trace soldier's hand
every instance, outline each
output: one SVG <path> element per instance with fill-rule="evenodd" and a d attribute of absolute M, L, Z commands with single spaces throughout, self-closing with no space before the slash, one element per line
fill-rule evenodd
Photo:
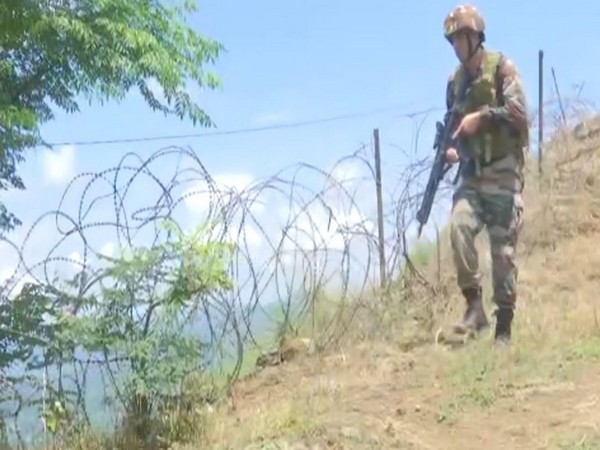
<path fill-rule="evenodd" d="M 468 114 L 464 116 L 452 137 L 455 139 L 459 137 L 464 137 L 472 135 L 479 129 L 481 121 L 481 114 L 478 112 L 474 112 Z"/>
<path fill-rule="evenodd" d="M 459 158 L 458 152 L 455 147 L 451 147 L 446 150 L 445 155 L 446 157 L 446 161 L 451 164 L 458 162 Z"/>

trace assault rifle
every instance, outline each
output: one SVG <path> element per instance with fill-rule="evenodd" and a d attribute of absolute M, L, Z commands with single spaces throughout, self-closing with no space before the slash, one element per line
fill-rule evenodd
<path fill-rule="evenodd" d="M 433 148 L 435 151 L 435 156 L 421 204 L 416 216 L 419 223 L 418 234 L 420 238 L 423 226 L 427 223 L 439 183 L 452 166 L 446 160 L 446 150 L 450 147 L 451 129 L 454 114 L 451 114 L 449 120 L 445 120 L 445 125 L 441 121 L 436 122 L 436 133 L 434 139 Z M 456 183 L 459 173 L 453 182 Z"/>
<path fill-rule="evenodd" d="M 456 184 L 460 175 L 463 165 L 466 161 L 460 151 L 460 147 L 459 142 L 453 142 L 452 135 L 454 127 L 462 117 L 462 113 L 458 109 L 456 105 L 461 103 L 466 93 L 467 88 L 470 83 L 470 78 L 464 75 L 456 101 L 450 110 L 446 114 L 443 122 L 436 122 L 436 133 L 434 139 L 433 148 L 436 152 L 425 192 L 419 209 L 416 218 L 419 223 L 418 234 L 420 238 L 423 226 L 427 223 L 439 183 L 453 165 L 446 162 L 446 150 L 453 145 L 459 152 L 459 156 L 458 171 L 452 184 Z"/>

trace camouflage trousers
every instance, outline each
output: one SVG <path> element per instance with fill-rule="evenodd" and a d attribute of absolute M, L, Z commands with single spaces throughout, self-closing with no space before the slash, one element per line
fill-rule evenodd
<path fill-rule="evenodd" d="M 494 301 L 499 309 L 514 309 L 516 301 L 516 286 L 518 274 L 516 259 L 516 248 L 523 221 L 522 179 L 516 169 L 516 160 L 512 158 L 481 170 L 481 176 L 471 178 L 462 182 L 454 194 L 450 225 L 450 234 L 458 285 L 461 289 L 480 286 L 482 277 L 479 265 L 479 257 L 475 244 L 476 237 L 485 228 L 489 236 L 492 265 Z"/>

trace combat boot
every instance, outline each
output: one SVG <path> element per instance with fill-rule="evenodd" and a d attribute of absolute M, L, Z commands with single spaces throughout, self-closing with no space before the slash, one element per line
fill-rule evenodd
<path fill-rule="evenodd" d="M 511 330 L 512 320 L 515 312 L 511 309 L 500 309 L 495 312 L 496 319 L 495 336 L 495 341 L 497 344 L 505 346 L 510 345 L 511 337 Z"/>
<path fill-rule="evenodd" d="M 482 290 L 480 286 L 476 288 L 467 288 L 462 291 L 467 303 L 467 308 L 465 312 L 461 323 L 454 326 L 454 331 L 459 334 L 465 334 L 469 331 L 474 331 L 478 332 L 488 327 L 489 323 L 485 313 L 482 298 Z"/>

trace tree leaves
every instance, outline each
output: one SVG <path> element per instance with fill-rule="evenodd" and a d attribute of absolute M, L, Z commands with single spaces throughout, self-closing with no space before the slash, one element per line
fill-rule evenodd
<path fill-rule="evenodd" d="M 38 126 L 54 118 L 53 109 L 58 108 L 71 113 L 79 111 L 79 103 L 83 97 L 90 101 L 122 100 L 132 88 L 137 88 L 151 109 L 192 121 L 194 125 L 213 126 L 210 117 L 189 95 L 185 85 L 192 83 L 201 88 L 213 89 L 219 86 L 218 76 L 204 69 L 206 65 L 214 63 L 223 49 L 222 44 L 200 35 L 185 23 L 185 15 L 196 10 L 195 1 L 187 0 L 168 6 L 166 2 L 154 0 L 2 0 L 0 6 L 0 100 L 0 189 L 24 188 L 22 181 L 16 174 L 17 163 L 22 161 L 22 150 L 43 143 Z M 7 213 L 0 212 L 0 229 L 8 230 L 19 224 Z M 156 98 L 148 83 L 154 79 L 164 91 L 165 103 Z"/>

